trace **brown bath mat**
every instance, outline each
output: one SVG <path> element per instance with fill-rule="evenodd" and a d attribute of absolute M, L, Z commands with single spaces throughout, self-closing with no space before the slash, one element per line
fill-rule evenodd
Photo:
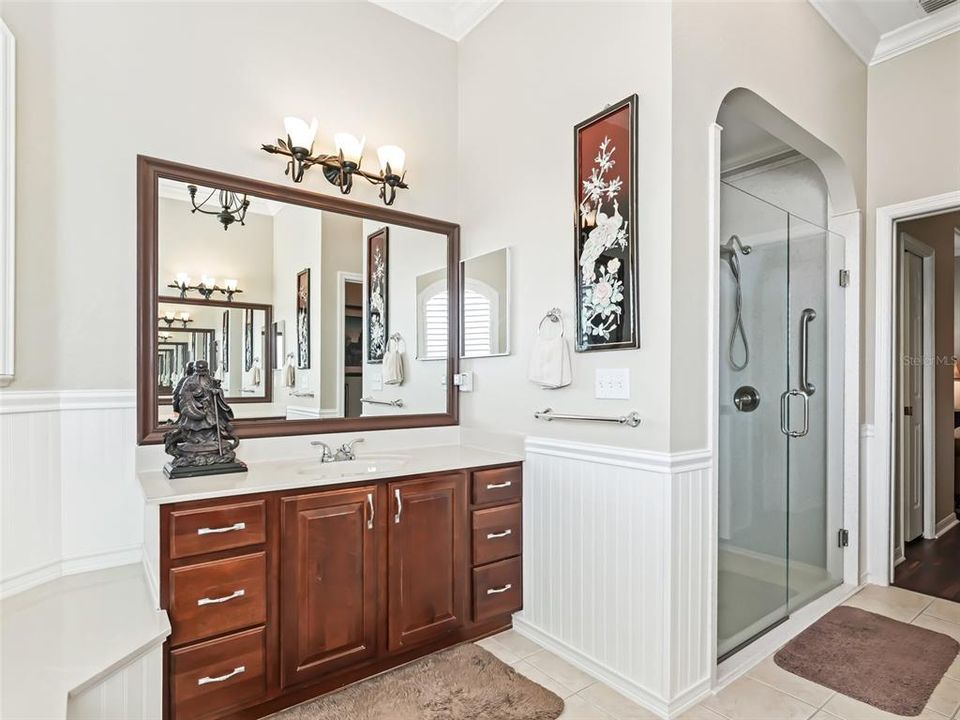
<path fill-rule="evenodd" d="M 555 720 L 564 710 L 564 702 L 559 697 L 524 677 L 483 649 L 473 644 L 466 644 L 426 657 L 413 663 L 353 685 L 342 690 L 271 716 L 271 720 L 434 720 Z"/>
<path fill-rule="evenodd" d="M 856 608 L 843 606 L 834 609 L 777 652 L 774 659 L 781 668 L 819 684 L 888 712 L 906 716 L 918 716 L 960 650 L 960 644 L 948 636 Z"/>

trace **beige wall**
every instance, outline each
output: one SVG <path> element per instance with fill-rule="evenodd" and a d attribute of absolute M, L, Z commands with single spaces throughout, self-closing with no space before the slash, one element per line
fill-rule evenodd
<path fill-rule="evenodd" d="M 321 142 L 329 148 L 333 131 L 345 130 L 366 135 L 372 165 L 377 145 L 396 142 L 407 150 L 410 189 L 398 198 L 396 208 L 450 219 L 456 215 L 457 44 L 365 1 L 290 3 L 75 3 L 3 2 L 2 17 L 17 39 L 17 240 L 17 375 L 12 390 L 135 387 L 136 154 L 141 153 L 285 184 L 283 160 L 258 150 L 261 143 L 276 141 L 285 114 L 319 117 Z M 304 189 L 333 194 L 338 192 L 315 168 L 307 173 Z M 361 182 L 351 197 L 376 205 L 376 189 Z M 92 318 L 102 330 L 88 333 Z"/>
<path fill-rule="evenodd" d="M 510 357 L 464 360 L 461 366 L 475 372 L 475 392 L 461 396 L 461 421 L 468 425 L 625 446 L 666 450 L 669 444 L 670 268 L 670 5 L 655 3 L 564 2 L 534 3 L 506 1 L 460 43 L 460 177 L 463 257 L 470 257 L 508 245 L 512 248 L 513 285 Z M 563 309 L 568 339 L 573 337 L 575 312 L 573 206 L 573 126 L 631 93 L 639 94 L 639 134 L 638 223 L 640 276 L 640 349 L 573 354 L 573 385 L 560 391 L 545 391 L 527 381 L 527 366 L 540 319 L 554 305 Z M 544 423 L 533 419 L 533 411 L 549 406 L 559 411 L 611 415 L 638 409 L 644 422 L 637 430 L 582 423 Z M 594 372 L 597 367 L 628 368 L 631 373 L 631 400 L 595 400 Z"/>
<path fill-rule="evenodd" d="M 866 103 L 866 67 L 807 2 L 780 0 L 773 2 L 673 3 L 673 89 L 672 250 L 669 268 L 672 275 L 671 316 L 671 449 L 675 451 L 706 448 L 709 413 L 707 382 L 712 369 L 708 364 L 710 304 L 708 278 L 713 269 L 708 262 L 708 129 L 715 120 L 722 101 L 731 90 L 742 87 L 752 91 L 839 154 L 851 176 L 859 205 L 865 196 L 866 156 L 865 131 Z"/>
<path fill-rule="evenodd" d="M 868 74 L 867 143 L 869 157 L 866 212 L 866 241 L 863 254 L 864 340 L 864 387 L 868 390 L 874 386 L 875 293 L 876 289 L 873 274 L 876 258 L 875 236 L 877 208 L 952 191 L 960 191 L 960 33 L 953 34 L 871 67 Z M 863 392 L 865 422 L 872 423 L 875 416 L 872 392 Z"/>
<path fill-rule="evenodd" d="M 960 211 L 900 224 L 899 229 L 934 249 L 935 265 L 934 275 L 935 309 L 934 349 L 937 360 L 934 373 L 935 391 L 935 445 L 936 521 L 949 517 L 954 509 L 954 448 L 953 367 L 951 361 L 954 355 L 954 231 L 960 224 Z"/>

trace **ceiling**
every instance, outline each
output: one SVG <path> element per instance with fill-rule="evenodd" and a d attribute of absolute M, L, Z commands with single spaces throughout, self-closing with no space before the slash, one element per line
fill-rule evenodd
<path fill-rule="evenodd" d="M 955 2 L 929 14 L 921 8 L 918 0 L 809 0 L 811 4 L 858 55 L 866 64 L 875 64 L 891 58 L 956 31 L 960 30 L 960 2 Z"/>
<path fill-rule="evenodd" d="M 950 33 L 960 30 L 960 0 L 928 14 L 920 7 L 919 0 L 808 0 L 866 64 L 876 64 Z M 461 40 L 500 4 L 500 0 L 371 0 L 372 3 L 456 41 Z"/>
<path fill-rule="evenodd" d="M 450 38 L 458 42 L 497 7 L 502 0 L 425 0 L 419 1 L 397 0 L 369 0 L 373 3 L 409 20 Z"/>

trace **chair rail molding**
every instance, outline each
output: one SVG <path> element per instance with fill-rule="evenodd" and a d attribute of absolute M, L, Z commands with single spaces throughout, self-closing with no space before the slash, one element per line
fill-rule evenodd
<path fill-rule="evenodd" d="M 0 168 L 0 387 L 6 387 L 13 381 L 15 370 L 15 171 L 16 166 L 15 149 L 15 125 L 16 109 L 15 96 L 16 58 L 15 39 L 6 25 L 0 19 L 0 146 L 2 150 L 2 164 Z"/>

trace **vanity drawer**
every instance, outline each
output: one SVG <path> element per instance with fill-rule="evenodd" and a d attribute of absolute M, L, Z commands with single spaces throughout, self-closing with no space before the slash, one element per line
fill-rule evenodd
<path fill-rule="evenodd" d="M 172 720 L 200 720 L 204 718 L 223 717 L 229 711 L 252 705 L 266 695 L 265 648 L 265 628 L 257 628 L 223 638 L 172 651 L 170 655 L 170 676 Z"/>
<path fill-rule="evenodd" d="M 473 569 L 473 620 L 478 623 L 491 618 L 522 609 L 522 569 L 521 558 L 517 557 Z"/>
<path fill-rule="evenodd" d="M 171 644 L 175 646 L 266 622 L 266 554 L 260 553 L 177 568 L 170 570 L 170 599 L 169 606 L 172 627 Z"/>
<path fill-rule="evenodd" d="M 522 505 L 517 503 L 505 506 L 473 511 L 472 524 L 473 565 L 481 565 L 519 555 L 522 549 Z"/>
<path fill-rule="evenodd" d="M 265 499 L 185 510 L 173 510 L 170 514 L 170 558 L 176 559 L 229 549 L 264 543 L 266 538 L 266 524 Z"/>
<path fill-rule="evenodd" d="M 522 468 L 519 464 L 514 466 L 475 471 L 472 476 L 472 495 L 473 503 L 477 505 L 512 502 L 520 500 L 522 496 Z"/>

